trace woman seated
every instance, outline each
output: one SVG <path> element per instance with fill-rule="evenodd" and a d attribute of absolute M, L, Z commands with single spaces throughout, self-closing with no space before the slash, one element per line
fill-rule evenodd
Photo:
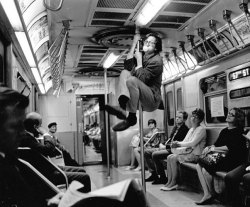
<path fill-rule="evenodd" d="M 132 147 L 131 156 L 131 164 L 129 168 L 130 169 L 134 169 L 134 171 L 141 171 L 140 154 L 140 149 L 139 145 L 140 141 L 139 133 L 138 132 L 138 136 L 135 137 L 137 140 L 138 141 L 132 140 L 130 146 Z M 156 121 L 154 119 L 150 119 L 149 121 L 148 119 L 148 126 L 150 129 L 150 130 L 146 136 L 145 134 L 144 141 L 147 142 L 152 136 L 153 135 L 159 131 L 157 127 L 156 128 L 157 124 Z M 138 165 L 137 168 L 135 168 L 135 164 L 137 160 Z"/>
<path fill-rule="evenodd" d="M 232 199 L 232 207 L 240 207 L 244 206 L 242 202 L 242 200 L 240 196 L 239 187 L 239 185 L 242 181 L 245 194 L 250 195 L 250 153 L 248 156 L 248 160 L 246 160 L 246 162 L 232 170 L 233 171 L 228 172 L 225 178 L 226 189 L 227 189 L 229 197 Z M 248 143 L 248 147 L 249 147 L 250 137 L 250 130 L 247 135 L 242 135 L 247 139 Z M 247 202 L 246 200 L 246 204 L 245 206 L 250 206 L 250 200 L 249 197 Z"/>
<path fill-rule="evenodd" d="M 232 108 L 229 112 L 227 116 L 226 123 L 227 121 L 228 126 L 221 131 L 217 140 L 213 146 L 210 146 L 204 149 L 204 151 L 209 149 L 211 151 L 227 151 L 227 155 L 220 165 L 220 166 L 216 167 L 216 171 L 230 171 L 238 166 L 243 163 L 246 157 L 246 144 L 245 140 L 242 135 L 243 131 L 244 117 L 244 112 L 238 108 Z M 214 189 L 212 184 L 213 178 L 211 174 L 204 168 L 198 163 L 196 167 L 198 175 L 200 181 L 204 192 L 203 198 L 198 202 L 195 203 L 198 205 L 203 205 L 210 202 L 215 194 Z M 231 190 L 235 191 L 237 188 Z"/>
<path fill-rule="evenodd" d="M 197 109 L 192 112 L 191 121 L 191 127 L 184 139 L 184 140 L 180 142 L 176 141 L 172 143 L 171 148 L 185 147 L 186 149 L 190 149 L 190 153 L 186 154 L 172 154 L 168 156 L 167 161 L 167 171 L 168 181 L 165 185 L 165 186 L 161 188 L 161 190 L 168 191 L 172 190 L 177 189 L 178 185 L 177 186 L 178 170 L 178 163 L 187 162 L 197 162 L 198 159 L 200 155 L 204 148 L 206 141 L 206 129 L 199 124 L 203 121 L 205 115 L 202 109 Z M 173 153 L 175 153 L 174 151 L 173 149 Z"/>

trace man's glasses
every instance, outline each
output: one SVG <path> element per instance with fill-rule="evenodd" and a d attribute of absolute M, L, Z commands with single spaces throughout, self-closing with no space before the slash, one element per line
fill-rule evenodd
<path fill-rule="evenodd" d="M 157 44 L 155 42 L 147 41 L 148 40 L 144 41 L 144 45 L 149 45 L 147 44 L 152 45 L 150 46 Z"/>

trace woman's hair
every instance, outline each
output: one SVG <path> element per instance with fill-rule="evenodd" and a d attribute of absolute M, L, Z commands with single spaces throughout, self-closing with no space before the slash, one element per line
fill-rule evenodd
<path fill-rule="evenodd" d="M 162 51 L 162 41 L 160 37 L 155 33 L 149 33 L 148 35 L 147 33 L 145 40 L 150 36 L 155 37 L 156 41 L 155 46 L 156 52 L 158 53 Z"/>
<path fill-rule="evenodd" d="M 204 120 L 205 114 L 203 110 L 199 108 L 196 108 L 192 113 L 192 115 L 196 115 L 200 121 L 201 122 Z"/>
<path fill-rule="evenodd" d="M 148 125 L 152 123 L 156 126 L 157 125 L 155 120 L 153 119 L 149 119 L 148 121 Z"/>
<path fill-rule="evenodd" d="M 235 107 L 234 107 L 229 111 L 234 110 L 235 112 L 235 119 L 234 123 L 237 128 L 244 128 L 245 116 L 244 112 L 239 108 Z"/>

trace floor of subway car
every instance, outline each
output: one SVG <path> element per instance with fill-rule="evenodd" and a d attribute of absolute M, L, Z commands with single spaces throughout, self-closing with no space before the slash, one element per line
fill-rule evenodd
<path fill-rule="evenodd" d="M 197 193 L 186 187 L 182 186 L 180 190 L 177 190 L 168 192 L 160 191 L 160 187 L 164 185 L 153 185 L 150 183 L 146 183 L 146 187 L 147 197 L 152 207 L 179 207 L 183 206 L 188 207 L 198 207 L 194 202 L 199 200 L 202 198 L 202 194 Z M 86 172 L 90 175 L 92 183 L 92 190 L 98 189 L 105 186 L 124 180 L 128 178 L 141 178 L 141 173 L 139 172 L 130 171 L 126 170 L 126 167 L 121 167 L 117 168 L 113 167 L 110 168 L 110 177 L 108 180 L 107 175 L 108 171 L 106 166 L 102 165 L 96 165 L 92 166 L 85 166 Z M 206 206 L 209 207 L 227 207 L 216 200 L 214 203 Z M 146 178 L 150 173 L 146 171 Z"/>

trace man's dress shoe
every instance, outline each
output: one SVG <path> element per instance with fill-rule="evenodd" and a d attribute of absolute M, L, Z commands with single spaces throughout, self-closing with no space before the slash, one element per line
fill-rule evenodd
<path fill-rule="evenodd" d="M 105 110 L 110 114 L 117 116 L 117 118 L 122 119 L 126 119 L 126 111 L 119 106 L 105 105 Z"/>
<path fill-rule="evenodd" d="M 133 121 L 134 122 L 127 120 L 129 119 L 126 119 L 120 122 L 114 126 L 113 125 L 113 130 L 116 131 L 123 131 L 127 129 L 131 126 L 135 125 L 137 120 Z"/>
<path fill-rule="evenodd" d="M 145 179 L 145 182 L 149 182 L 154 181 L 158 179 L 160 179 L 155 175 L 151 174 L 148 178 Z"/>

